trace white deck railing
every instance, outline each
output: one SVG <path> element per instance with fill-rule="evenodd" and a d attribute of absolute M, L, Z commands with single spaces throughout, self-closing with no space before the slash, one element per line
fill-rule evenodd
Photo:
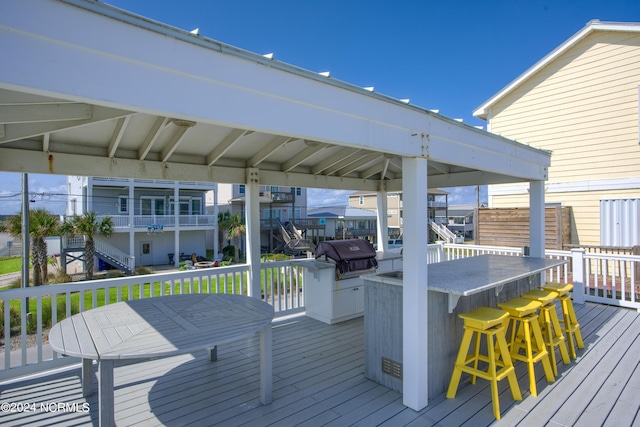
<path fill-rule="evenodd" d="M 0 319 L 5 346 L 4 354 L 0 353 L 0 380 L 56 367 L 74 362 L 73 358 L 62 358 L 54 352 L 52 359 L 44 360 L 43 351 L 45 347 L 43 337 L 51 326 L 64 318 L 91 308 L 123 301 L 177 294 L 209 293 L 248 294 L 248 264 L 233 266 L 191 270 L 139 276 L 135 276 L 15 289 L 0 291 L 0 310 L 3 314 Z M 261 263 L 262 299 L 273 306 L 277 317 L 304 310 L 302 260 Z M 12 335 L 20 337 L 20 348 L 12 351 L 6 351 Z M 26 342 L 30 334 L 35 337 L 36 342 L 30 345 Z M 27 299 L 32 312 L 27 313 Z"/>
<path fill-rule="evenodd" d="M 148 226 L 162 224 L 164 228 L 172 228 L 176 226 L 176 215 L 135 215 L 133 218 L 133 227 L 136 229 L 147 229 Z M 198 227 L 209 228 L 215 226 L 215 216 L 211 215 L 178 215 L 178 222 L 181 227 Z M 100 220 L 108 216 L 113 220 L 114 231 L 122 231 L 122 228 L 129 229 L 131 224 L 131 218 L 127 215 L 101 215 L 96 218 Z"/>
<path fill-rule="evenodd" d="M 581 288 L 574 289 L 574 299 L 578 298 L 581 301 L 589 301 L 630 308 L 640 311 L 640 255 L 631 255 L 590 253 L 580 249 L 574 249 L 570 251 L 545 250 L 546 258 L 565 259 L 568 263 L 547 271 L 546 282 L 572 283 L 577 287 L 582 284 Z M 521 256 L 523 251 L 519 248 L 445 244 L 445 251 L 449 260 L 485 254 L 493 254 Z"/>
<path fill-rule="evenodd" d="M 6 349 L 12 335 L 20 337 L 20 348 L 0 355 L 0 380 L 6 379 L 75 362 L 73 358 L 62 358 L 54 353 L 52 358 L 45 359 L 43 355 L 43 336 L 49 327 L 64 318 L 99 305 L 105 305 L 126 300 L 187 293 L 217 293 L 248 294 L 248 266 L 244 264 L 235 266 L 202 269 L 44 286 L 0 291 L 1 324 Z M 574 298 L 576 302 L 590 301 L 632 308 L 640 310 L 640 256 L 586 253 L 582 250 L 576 249 L 570 251 L 546 251 L 546 257 L 567 259 L 568 263 L 547 271 L 546 280 L 574 284 Z M 274 306 L 277 316 L 303 311 L 305 306 L 302 278 L 304 266 L 310 260 L 289 260 L 261 263 L 262 299 Z M 486 254 L 521 256 L 522 249 L 512 248 L 449 244 L 438 244 L 428 246 L 428 263 Z M 35 346 L 27 344 L 28 333 L 34 333 L 36 341 Z M 31 301 L 30 306 L 36 308 L 28 315 L 25 302 L 28 297 Z"/>
<path fill-rule="evenodd" d="M 640 256 L 635 255 L 602 254 L 590 253 L 583 253 L 583 270 L 585 294 L 585 300 L 637 309 L 640 312 Z"/>

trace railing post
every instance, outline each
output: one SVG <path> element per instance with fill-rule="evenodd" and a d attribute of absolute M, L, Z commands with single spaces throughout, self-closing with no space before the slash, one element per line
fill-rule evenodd
<path fill-rule="evenodd" d="M 584 304 L 585 300 L 584 277 L 584 256 L 585 252 L 584 249 L 571 249 L 572 261 L 572 276 L 574 288 L 573 289 L 573 299 L 574 303 L 579 304 Z"/>
<path fill-rule="evenodd" d="M 438 262 L 441 262 L 446 260 L 445 257 L 445 242 L 441 242 L 437 245 L 439 245 L 438 252 Z"/>

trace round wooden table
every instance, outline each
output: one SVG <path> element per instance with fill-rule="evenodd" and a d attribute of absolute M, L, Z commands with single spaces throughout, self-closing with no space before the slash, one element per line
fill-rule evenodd
<path fill-rule="evenodd" d="M 54 325 L 48 335 L 52 349 L 64 355 L 83 358 L 83 395 L 93 394 L 92 373 L 92 362 L 97 359 L 99 367 L 99 411 L 100 425 L 114 425 L 113 369 L 117 360 L 143 359 L 165 357 L 192 352 L 203 349 L 209 350 L 211 360 L 216 360 L 216 346 L 239 340 L 260 333 L 261 353 L 260 361 L 261 383 L 260 399 L 263 404 L 271 404 L 272 374 L 272 350 L 271 327 L 274 311 L 272 306 L 255 298 L 240 295 L 218 294 L 193 294 L 157 297 L 116 303 L 93 309 L 74 315 Z"/>

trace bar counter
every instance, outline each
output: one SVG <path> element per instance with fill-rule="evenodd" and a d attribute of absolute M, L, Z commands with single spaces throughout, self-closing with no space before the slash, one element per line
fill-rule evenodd
<path fill-rule="evenodd" d="M 565 264 L 566 260 L 496 255 L 482 255 L 432 264 L 428 268 L 428 319 L 429 377 L 428 392 L 431 399 L 444 393 L 448 385 L 463 333 L 463 322 L 457 314 L 471 311 L 480 306 L 497 307 L 497 303 L 507 301 L 540 286 L 540 272 Z M 365 376 L 397 391 L 402 392 L 402 293 L 403 279 L 401 271 L 364 275 L 365 285 Z"/>

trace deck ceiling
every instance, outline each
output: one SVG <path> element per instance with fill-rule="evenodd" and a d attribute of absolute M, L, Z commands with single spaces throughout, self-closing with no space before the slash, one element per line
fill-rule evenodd
<path fill-rule="evenodd" d="M 545 180 L 551 154 L 500 137 L 404 102 L 255 54 L 241 50 L 92 1 L 78 0 L 38 0 L 35 5 L 15 0 L 0 4 L 0 50 L 13 53 L 0 70 L 0 171 L 233 183 L 246 182 L 247 169 L 259 169 L 260 184 L 376 191 L 401 189 L 403 157 L 427 157 L 429 187 L 444 187 L 538 180 Z"/>

